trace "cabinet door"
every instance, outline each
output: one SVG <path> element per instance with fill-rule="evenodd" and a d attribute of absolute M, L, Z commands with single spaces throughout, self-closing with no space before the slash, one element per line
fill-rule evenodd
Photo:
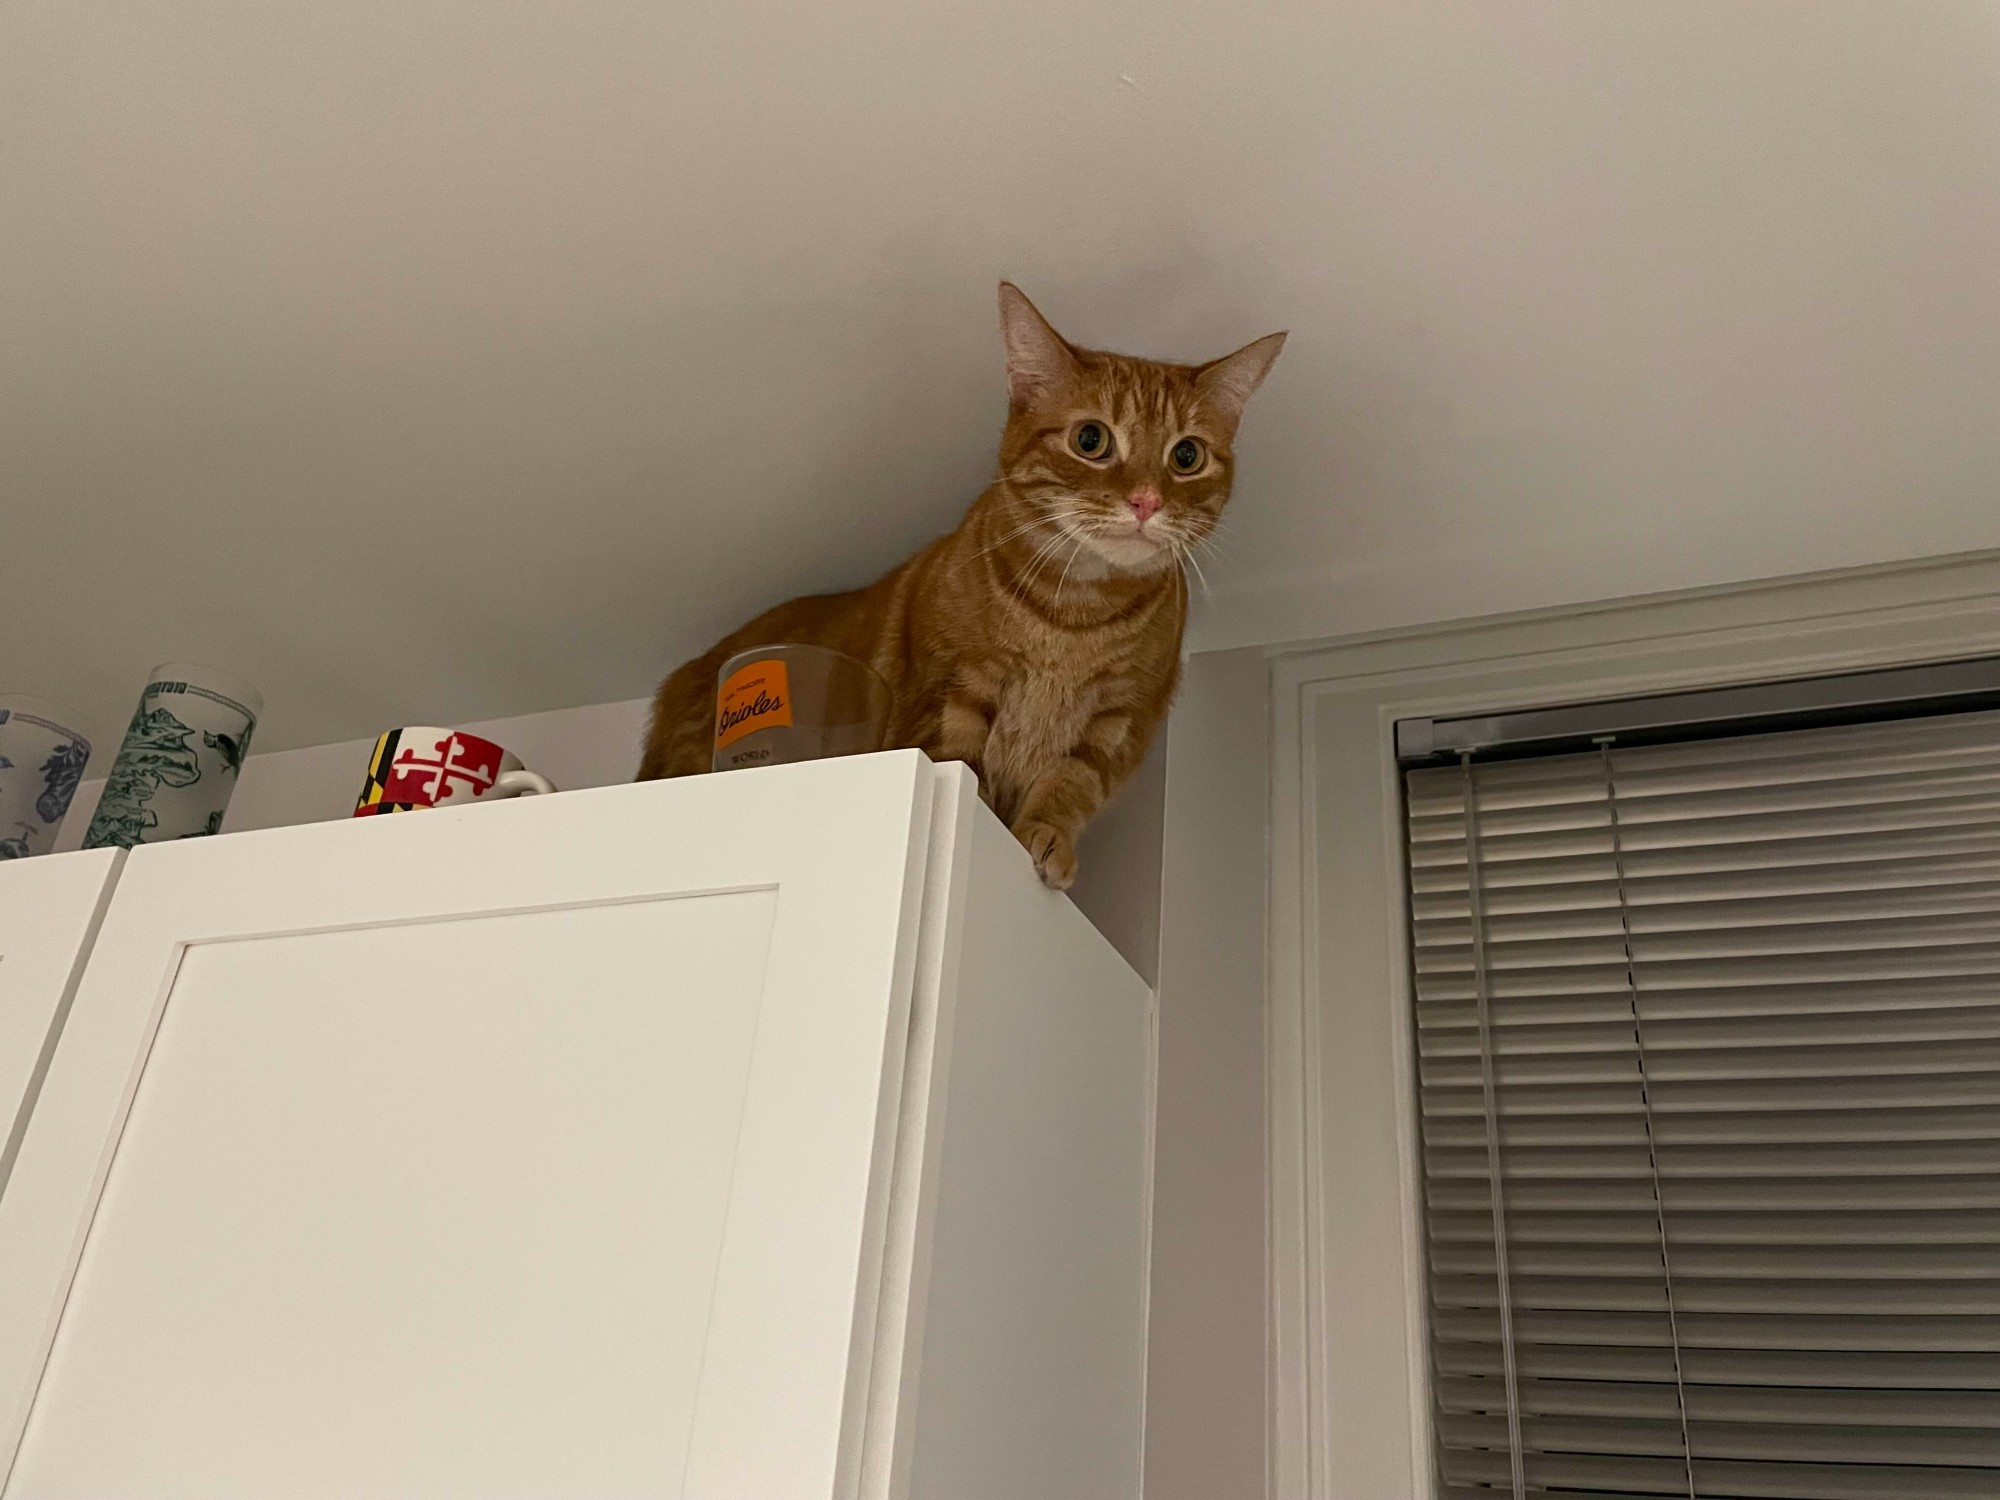
<path fill-rule="evenodd" d="M 101 908 L 122 857 L 122 851 L 103 850 L 0 861 L 0 1193 L 4 1191 L 26 1122 L 31 1090 L 75 979 Z"/>
<path fill-rule="evenodd" d="M 867 1376 L 865 1339 L 887 1186 L 934 769 L 906 753 L 150 847 L 128 860 L 0 1210 L 0 1440 L 6 1498 L 95 1495 L 147 1500 L 401 1496 L 831 1497 Z"/>

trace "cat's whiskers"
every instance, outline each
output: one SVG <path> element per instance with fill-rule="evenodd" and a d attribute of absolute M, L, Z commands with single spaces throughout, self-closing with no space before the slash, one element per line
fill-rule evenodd
<path fill-rule="evenodd" d="M 1190 533 L 1190 542 L 1197 547 L 1205 547 L 1213 559 L 1220 561 L 1228 558 L 1228 550 L 1222 542 L 1220 535 L 1222 528 L 1217 524 L 1200 533 Z"/>
<path fill-rule="evenodd" d="M 1224 560 L 1225 551 L 1217 537 L 1220 525 L 1211 525 L 1205 530 L 1197 530 L 1193 525 L 1177 524 L 1168 529 L 1167 539 L 1178 555 L 1186 558 L 1194 565 L 1197 575 L 1201 574 L 1198 552 L 1205 549 L 1213 560 Z M 1204 593 L 1209 591 L 1205 578 L 1203 578 Z"/>
<path fill-rule="evenodd" d="M 964 567 L 986 557 L 1012 542 L 1054 523 L 1055 515 L 1067 497 L 1038 498 L 1031 496 L 1019 496 L 1020 501 L 1031 510 L 1030 518 L 1014 526 L 986 545 L 979 548 L 961 561 L 953 572 L 962 571 Z"/>
<path fill-rule="evenodd" d="M 1051 523 L 1049 516 L 1038 516 L 1012 529 L 988 545 L 979 549 L 961 562 L 960 569 L 969 564 L 980 560 L 1017 539 L 1028 535 Z"/>
<path fill-rule="evenodd" d="M 1212 591 L 1200 564 L 1199 560 L 1191 548 L 1182 548 L 1178 554 L 1183 561 L 1194 569 L 1195 576 L 1199 579 L 1204 596 L 1209 595 Z"/>
<path fill-rule="evenodd" d="M 1066 540 L 1077 545 L 1081 544 L 1074 534 L 1073 518 L 1066 516 L 1059 519 L 1053 535 L 1041 545 L 1018 577 L 1019 586 L 1024 593 L 1047 566 L 1052 565 L 1056 551 Z"/>
<path fill-rule="evenodd" d="M 1062 559 L 1062 569 L 1059 575 L 1057 587 L 1051 602 L 1052 610 L 1059 601 L 1062 582 L 1077 557 L 1086 545 L 1086 538 L 1082 533 L 1073 530 L 1065 534 L 1063 540 L 1068 543 L 1067 550 L 1052 550 L 1043 567 L 1037 570 L 1036 577 L 1038 582 L 1044 578 L 1048 570 L 1055 567 L 1058 556 Z"/>
<path fill-rule="evenodd" d="M 1058 582 L 1051 608 L 1053 612 L 1059 610 L 1064 585 L 1076 560 L 1092 537 L 1103 534 L 1106 528 L 1100 525 L 1090 529 L 1080 529 Z"/>
<path fill-rule="evenodd" d="M 1023 589 L 1028 585 L 1044 553 L 1063 543 L 1076 511 L 1077 498 L 1070 493 L 1046 498 L 1022 497 L 1023 502 L 1043 512 L 1007 532 L 959 564 L 961 568 L 1025 536 L 1030 536 L 1045 526 L 1050 529 L 1050 535 L 1033 553 L 1017 575 Z"/>
<path fill-rule="evenodd" d="M 1051 604 L 1052 609 L 1059 608 L 1064 585 L 1076 562 L 1087 554 L 1095 551 L 1093 544 L 1097 538 L 1110 534 L 1115 530 L 1108 522 L 1085 511 L 1077 510 L 1064 519 L 1072 545 L 1066 557 Z"/>
<path fill-rule="evenodd" d="M 1191 593 L 1193 581 L 1198 580 L 1205 596 L 1212 591 L 1196 553 L 1196 547 L 1205 540 L 1189 526 L 1177 522 L 1163 527 L 1161 539 L 1170 551 Z"/>

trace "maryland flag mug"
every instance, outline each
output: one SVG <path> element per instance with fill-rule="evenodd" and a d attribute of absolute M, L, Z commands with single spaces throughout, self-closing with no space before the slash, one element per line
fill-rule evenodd
<path fill-rule="evenodd" d="M 379 736 L 369 762 L 367 779 L 354 812 L 356 817 L 442 807 L 460 807 L 527 794 L 545 794 L 557 790 L 547 778 L 525 769 L 520 759 L 494 742 L 462 731 L 432 726 L 404 726 Z"/>

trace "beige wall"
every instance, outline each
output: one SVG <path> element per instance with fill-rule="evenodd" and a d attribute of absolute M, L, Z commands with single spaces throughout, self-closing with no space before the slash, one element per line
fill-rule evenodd
<path fill-rule="evenodd" d="M 1281 0 L 1137 7 L 1106 0 L 889 7 L 880 1 L 544 5 L 99 0 L 0 6 L 0 466 L 9 563 L 0 605 L 6 686 L 73 703 L 113 729 L 156 660 L 212 661 L 264 689 L 269 749 L 340 740 L 418 713 L 458 720 L 640 695 L 672 664 L 782 597 L 861 584 L 953 522 L 990 474 L 1004 399 L 993 285 L 1009 275 L 1079 341 L 1172 359 L 1206 359 L 1280 326 L 1293 337 L 1243 429 L 1239 493 L 1190 640 L 1205 651 L 2000 544 L 2000 4 L 1987 0 L 1655 3 Z"/>
<path fill-rule="evenodd" d="M 1168 733 L 1162 731 L 1134 776 L 1092 823 L 1079 844 L 1079 875 L 1071 898 L 1150 985 L 1157 985 L 1160 932 L 1162 844 L 1167 779 Z"/>

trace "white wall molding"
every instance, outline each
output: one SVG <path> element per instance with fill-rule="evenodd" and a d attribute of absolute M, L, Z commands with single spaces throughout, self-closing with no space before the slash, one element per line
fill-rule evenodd
<path fill-rule="evenodd" d="M 1190 659 L 1167 734 L 1162 866 L 1152 890 L 1160 897 L 1158 1008 L 1159 1100 L 1150 1322 L 1146 1500 L 1233 1500 L 1265 1493 L 1268 1457 L 1267 1238 L 1264 979 L 1269 672 L 1263 653 L 1249 649 Z"/>
<path fill-rule="evenodd" d="M 1399 788 L 1391 741 L 1396 720 L 1784 678 L 2000 653 L 2000 553 L 1980 554 L 1416 629 L 1269 652 L 1272 725 L 1267 1047 L 1270 1199 L 1270 1495 L 1276 1500 L 1427 1500 L 1432 1490 Z"/>

